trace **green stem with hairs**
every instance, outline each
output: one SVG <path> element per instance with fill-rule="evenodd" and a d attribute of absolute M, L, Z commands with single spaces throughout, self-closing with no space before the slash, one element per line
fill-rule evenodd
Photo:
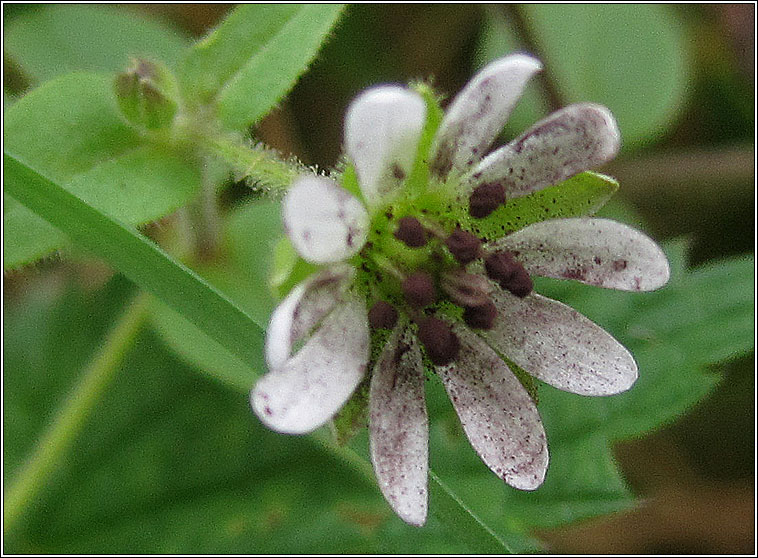
<path fill-rule="evenodd" d="M 291 184 L 295 178 L 308 171 L 303 165 L 296 161 L 285 161 L 272 149 L 254 145 L 235 136 L 223 135 L 205 137 L 202 146 L 228 164 L 233 170 L 237 179 L 245 179 L 256 189 L 273 196 L 283 193 Z"/>
<path fill-rule="evenodd" d="M 7 489 L 4 498 L 4 532 L 10 531 L 33 502 L 55 468 L 65 457 L 85 424 L 87 419 L 119 369 L 119 365 L 131 346 L 148 314 L 148 297 L 142 292 L 134 298 L 110 331 L 100 349 L 91 360 L 53 421 L 39 439 L 31 456 Z"/>

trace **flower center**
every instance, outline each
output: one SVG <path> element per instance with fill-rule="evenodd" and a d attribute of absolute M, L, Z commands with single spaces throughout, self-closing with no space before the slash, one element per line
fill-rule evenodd
<path fill-rule="evenodd" d="M 459 346 L 457 338 L 446 321 L 434 316 L 439 313 L 462 319 L 470 328 L 491 329 L 495 322 L 497 311 L 489 295 L 493 281 L 516 296 L 523 297 L 531 292 L 532 284 L 528 274 L 511 253 L 500 251 L 489 252 L 477 236 L 465 230 L 452 217 L 451 207 L 461 202 L 448 194 L 456 189 L 443 187 L 431 188 L 419 196 L 396 200 L 373 216 L 371 232 L 360 255 L 358 283 L 364 288 L 370 304 L 369 319 L 373 329 L 392 329 L 400 312 L 417 325 L 419 337 L 431 361 L 437 365 L 447 364 L 457 357 Z M 505 201 L 501 186 L 489 184 L 473 191 L 468 200 L 468 214 L 476 219 L 485 217 Z M 484 261 L 483 273 L 474 273 L 466 267 L 480 259 Z"/>

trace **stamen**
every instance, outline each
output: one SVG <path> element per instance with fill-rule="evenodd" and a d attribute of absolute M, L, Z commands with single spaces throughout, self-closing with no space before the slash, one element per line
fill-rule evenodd
<path fill-rule="evenodd" d="M 385 301 L 379 299 L 371 308 L 368 313 L 368 317 L 370 326 L 375 329 L 386 329 L 391 330 L 396 324 L 398 317 L 398 312 L 392 305 Z"/>
<path fill-rule="evenodd" d="M 393 276 L 396 280 L 400 282 L 404 281 L 406 277 L 404 273 L 399 269 L 387 258 L 379 254 L 374 252 L 370 256 L 372 260 L 376 263 L 379 268 L 385 272 Z"/>
<path fill-rule="evenodd" d="M 438 300 L 433 278 L 427 272 L 419 271 L 411 274 L 403 281 L 402 288 L 405 298 L 409 305 L 416 308 L 422 308 L 431 304 Z"/>
<path fill-rule="evenodd" d="M 490 283 L 486 278 L 480 275 L 470 274 L 458 269 L 442 274 L 440 281 L 440 286 L 450 297 L 457 305 L 474 307 L 484 304 L 489 301 Z"/>
<path fill-rule="evenodd" d="M 460 264 L 465 265 L 474 260 L 480 256 L 480 251 L 481 243 L 480 239 L 473 234 L 457 227 L 445 241 L 447 247 L 451 253 Z"/>
<path fill-rule="evenodd" d="M 395 237 L 410 247 L 421 247 L 427 244 L 427 234 L 419 220 L 413 217 L 406 216 L 398 220 L 398 227 L 394 234 Z"/>
<path fill-rule="evenodd" d="M 524 268 L 519 263 L 519 268 L 517 268 L 509 281 L 506 284 L 502 285 L 517 297 L 524 298 L 533 291 L 533 282 L 532 280 Z"/>
<path fill-rule="evenodd" d="M 491 329 L 497 314 L 497 310 L 493 302 L 489 300 L 486 303 L 478 306 L 466 307 L 464 310 L 463 318 L 465 323 L 470 327 L 478 329 Z"/>
<path fill-rule="evenodd" d="M 447 323 L 437 318 L 431 316 L 424 319 L 419 324 L 419 329 L 418 336 L 433 364 L 441 366 L 445 365 L 453 361 L 458 355 L 460 348 L 460 342 Z"/>
<path fill-rule="evenodd" d="M 481 185 L 474 189 L 470 197 L 469 214 L 475 218 L 484 218 L 505 202 L 505 192 L 504 187 L 500 184 L 495 182 Z"/>
<path fill-rule="evenodd" d="M 500 251 L 489 255 L 485 259 L 485 269 L 488 276 L 499 283 L 501 287 L 508 290 L 516 296 L 522 298 L 528 295 L 533 289 L 533 282 L 524 268 L 519 262 L 515 260 L 512 253 L 507 251 Z"/>

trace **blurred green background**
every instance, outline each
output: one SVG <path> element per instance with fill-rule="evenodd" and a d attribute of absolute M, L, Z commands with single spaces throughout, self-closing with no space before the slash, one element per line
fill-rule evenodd
<path fill-rule="evenodd" d="M 556 108 L 578 100 L 607 104 L 619 120 L 624 146 L 617 160 L 602 171 L 618 178 L 624 207 L 656 240 L 686 238 L 692 265 L 753 252 L 755 239 L 754 170 L 754 5 L 352 5 L 317 60 L 281 106 L 252 131 L 256 138 L 313 166 L 332 167 L 340 154 L 343 112 L 352 97 L 367 85 L 432 77 L 436 89 L 453 95 L 485 61 L 518 49 L 539 56 L 547 70 L 530 87 L 503 135 L 507 139 Z M 81 551 L 90 539 L 99 549 L 146 548 L 164 527 L 184 525 L 161 549 L 275 553 L 290 543 L 312 552 L 319 548 L 316 531 L 328 531 L 336 545 L 330 552 L 352 552 L 377 531 L 391 542 L 396 527 L 384 525 L 386 510 L 363 479 L 342 478 L 350 490 L 341 501 L 325 482 L 318 494 L 308 481 L 335 466 L 312 442 L 265 433 L 239 397 L 196 375 L 145 331 L 124 367 L 142 372 L 119 377 L 100 414 L 95 413 L 67 468 L 59 473 L 24 530 L 45 534 L 13 539 L 16 552 Z M 680 419 L 640 439 L 615 444 L 613 456 L 641 503 L 632 510 L 534 534 L 554 553 L 751 553 L 754 549 L 755 366 L 753 353 L 713 368 L 723 379 L 712 393 Z M 53 259 L 5 276 L 4 479 L 17 464 L 55 408 L 58 392 L 70 385 L 90 352 L 93 331 L 102 335 L 129 289 L 103 265 L 80 258 L 69 261 Z M 51 44 L 108 51 L 107 45 L 90 44 L 73 20 L 65 26 L 71 37 L 34 36 L 37 52 L 18 52 L 6 41 L 4 97 L 6 104 L 49 75 Z M 177 29 L 177 43 L 201 36 L 222 19 L 230 5 L 170 5 L 109 6 Z M 209 528 L 233 536 L 248 529 L 243 512 L 253 500 L 265 509 L 253 537 L 258 547 L 204 547 L 199 532 Z M 409 546 L 408 539 L 379 547 L 388 552 L 451 552 L 459 549 L 423 533 Z M 5 35 L 18 37 L 17 22 L 47 17 L 44 6 L 5 5 Z M 223 200 L 233 206 L 250 193 L 244 184 L 229 184 Z M 265 455 L 289 451 L 292 469 L 275 475 L 278 461 Z M 300 508 L 296 542 L 292 530 L 279 529 Z M 335 501 L 336 515 L 318 518 L 322 501 Z M 106 55 L 93 67 L 60 69 L 116 70 Z M 181 503 L 190 495 L 205 501 L 202 513 Z M 134 451 L 164 464 L 151 471 L 149 458 L 132 467 Z M 229 464 L 255 458 L 256 474 Z M 186 416 L 213 428 L 186 431 Z M 115 474 L 125 486 L 112 495 L 108 476 Z M 92 473 L 85 486 L 73 471 Z M 213 411 L 218 406 L 233 409 L 219 418 Z M 226 520 L 215 522 L 215 510 L 224 510 Z M 26 371 L 25 377 L 14 376 L 14 364 Z M 106 532 L 111 544 L 97 546 Z M 167 58 L 177 46 L 166 44 Z M 21 67 L 19 56 L 33 61 Z"/>

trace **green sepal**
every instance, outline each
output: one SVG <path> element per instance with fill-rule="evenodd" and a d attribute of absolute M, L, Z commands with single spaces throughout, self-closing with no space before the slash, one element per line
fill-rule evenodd
<path fill-rule="evenodd" d="M 474 219 L 469 216 L 467 208 L 457 208 L 458 218 L 462 227 L 489 241 L 494 240 L 534 223 L 551 219 L 587 216 L 595 213 L 611 198 L 618 188 L 618 182 L 612 178 L 592 171 L 588 171 L 579 174 L 560 183 L 523 197 L 516 198 L 508 201 L 485 218 Z"/>
<path fill-rule="evenodd" d="M 366 377 L 361 383 L 348 401 L 335 416 L 332 422 L 332 426 L 338 445 L 343 445 L 347 443 L 356 435 L 368 425 L 368 410 L 370 378 Z"/>

